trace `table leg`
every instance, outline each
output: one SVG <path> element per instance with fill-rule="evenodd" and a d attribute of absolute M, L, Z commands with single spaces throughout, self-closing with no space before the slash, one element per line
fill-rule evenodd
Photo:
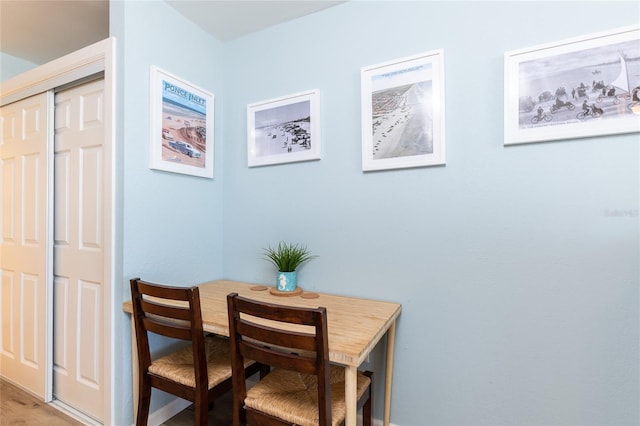
<path fill-rule="evenodd" d="M 357 414 L 357 367 L 353 366 L 345 366 L 345 401 L 346 407 L 345 426 L 356 426 Z"/>
<path fill-rule="evenodd" d="M 384 403 L 384 411 L 383 426 L 389 426 L 390 422 L 391 394 L 392 381 L 395 338 L 395 320 L 391 325 L 387 333 L 387 343 L 386 366 L 385 386 Z"/>

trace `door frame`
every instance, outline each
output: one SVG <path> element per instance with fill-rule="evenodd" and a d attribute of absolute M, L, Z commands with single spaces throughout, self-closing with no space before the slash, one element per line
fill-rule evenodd
<path fill-rule="evenodd" d="M 115 288 L 114 278 L 118 276 L 116 256 L 121 255 L 121 250 L 116 250 L 117 232 L 116 198 L 117 170 L 115 162 L 116 154 L 115 98 L 116 94 L 115 75 L 115 38 L 111 37 L 25 72 L 2 83 L 0 87 L 0 107 L 5 105 L 82 80 L 102 72 L 104 80 L 104 142 L 103 149 L 105 165 L 104 170 L 104 244 L 104 303 L 103 307 L 104 317 L 104 415 L 103 424 L 112 424 L 115 417 L 115 381 L 113 365 L 115 358 L 116 343 L 113 322 L 116 317 Z M 47 331 L 49 344 L 46 349 L 45 363 L 47 367 L 46 402 L 51 401 L 52 397 L 53 351 L 53 297 L 47 297 Z M 53 273 L 47 279 L 47 288 L 51 289 L 53 285 Z M 49 183 L 50 196 L 53 196 L 53 183 Z M 52 164 L 53 149 L 51 149 L 49 162 Z M 52 257 L 53 249 L 53 240 L 49 248 Z"/>

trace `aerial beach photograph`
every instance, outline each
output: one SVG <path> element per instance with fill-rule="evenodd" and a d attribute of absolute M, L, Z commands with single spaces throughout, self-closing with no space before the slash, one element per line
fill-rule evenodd
<path fill-rule="evenodd" d="M 428 63 L 388 71 L 373 75 L 371 79 L 371 116 L 372 150 L 373 160 L 429 154 L 433 154 L 433 113 L 432 76 L 432 64 Z"/>
<path fill-rule="evenodd" d="M 432 128 L 433 122 L 431 102 L 431 81 L 422 81 L 402 86 L 398 86 L 373 92 L 372 97 L 372 120 L 373 150 L 374 160 L 406 156 L 420 155 L 433 153 L 433 133 Z"/>

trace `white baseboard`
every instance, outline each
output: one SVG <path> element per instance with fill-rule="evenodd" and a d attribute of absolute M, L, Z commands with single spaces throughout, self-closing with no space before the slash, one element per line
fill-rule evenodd
<path fill-rule="evenodd" d="M 180 398 L 175 398 L 169 403 L 158 409 L 149 415 L 148 426 L 157 426 L 162 424 L 179 413 L 184 410 L 191 405 L 191 402 Z"/>
<path fill-rule="evenodd" d="M 80 422 L 85 425 L 94 426 L 102 426 L 102 423 L 90 417 L 76 409 L 59 400 L 54 400 L 47 404 L 68 416 Z"/>
<path fill-rule="evenodd" d="M 372 420 L 372 425 L 375 426 L 383 426 L 384 423 L 382 419 L 378 419 L 374 417 Z M 357 424 L 363 424 L 362 421 L 362 415 L 360 411 L 357 416 Z M 389 425 L 390 426 L 397 426 L 390 422 Z"/>
<path fill-rule="evenodd" d="M 383 420 L 375 418 L 374 417 L 372 422 L 373 426 L 383 426 L 384 423 Z M 392 424 L 390 421 L 389 426 L 398 426 L 393 423 Z"/>

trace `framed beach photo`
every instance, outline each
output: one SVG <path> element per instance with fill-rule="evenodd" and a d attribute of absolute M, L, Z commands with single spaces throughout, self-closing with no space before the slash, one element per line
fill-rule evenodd
<path fill-rule="evenodd" d="M 504 128 L 506 145 L 634 132 L 640 131 L 640 27 L 628 27 L 504 53 L 504 74 L 505 82 L 504 99 L 505 119 Z"/>
<path fill-rule="evenodd" d="M 150 136 L 151 140 L 150 155 L 150 168 L 160 170 L 209 178 L 213 178 L 214 150 L 214 95 L 154 66 L 151 66 L 150 85 Z"/>
<path fill-rule="evenodd" d="M 444 113 L 444 53 L 443 48 L 428 52 L 362 68 L 361 73 L 362 153 L 362 168 L 366 171 L 440 165 L 445 164 Z"/>
<path fill-rule="evenodd" d="M 319 160 L 321 151 L 319 115 L 319 91 L 317 89 L 250 104 L 247 107 L 248 163 L 249 167 L 314 160 Z"/>

